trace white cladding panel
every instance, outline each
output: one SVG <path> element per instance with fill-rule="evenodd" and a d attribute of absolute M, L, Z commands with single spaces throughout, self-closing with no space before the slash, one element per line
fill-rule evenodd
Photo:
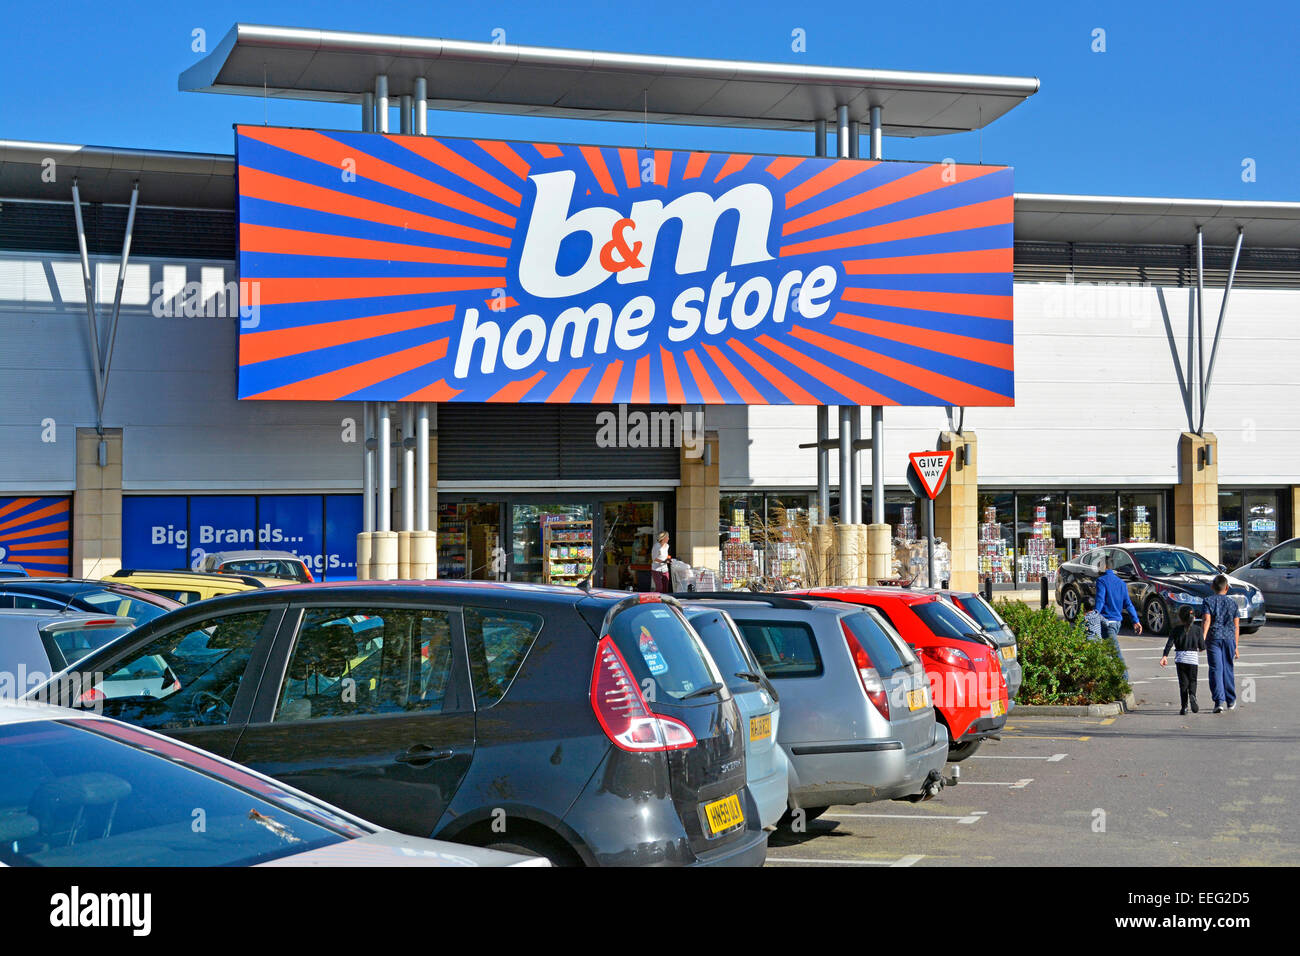
<path fill-rule="evenodd" d="M 360 403 L 236 401 L 237 310 L 224 295 L 235 275 L 233 262 L 133 261 L 129 268 L 108 387 L 104 425 L 124 428 L 123 482 L 125 490 L 356 490 L 361 485 Z M 75 428 L 95 425 L 95 393 L 80 264 L 76 258 L 6 255 L 0 258 L 0 468 L 0 491 L 68 490 L 75 486 Z M 96 273 L 100 335 L 107 335 L 117 274 L 116 264 L 91 261 Z M 49 417 L 57 423 L 57 442 L 42 444 L 40 422 Z M 356 443 L 345 443 L 345 418 L 356 421 Z"/>

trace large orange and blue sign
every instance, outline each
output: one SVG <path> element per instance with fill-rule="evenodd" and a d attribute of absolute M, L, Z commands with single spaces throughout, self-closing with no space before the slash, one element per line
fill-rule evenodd
<path fill-rule="evenodd" d="M 66 496 L 34 496 L 30 497 L 0 497 L 0 562 L 18 564 L 31 576 L 66 576 L 70 570 L 70 499 Z"/>
<path fill-rule="evenodd" d="M 240 282 L 239 398 L 251 399 L 612 403 L 800 404 L 1007 406 L 1014 404 L 1012 315 L 1013 171 L 1007 167 L 729 154 L 239 126 L 237 133 Z"/>

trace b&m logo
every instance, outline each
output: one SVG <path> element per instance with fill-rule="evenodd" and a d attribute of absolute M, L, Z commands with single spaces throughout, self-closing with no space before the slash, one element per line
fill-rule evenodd
<path fill-rule="evenodd" d="M 239 127 L 240 279 L 259 281 L 262 323 L 240 336 L 240 398 L 514 402 L 992 405 L 1013 404 L 1011 311 L 1012 173 L 1003 168 L 701 153 Z"/>

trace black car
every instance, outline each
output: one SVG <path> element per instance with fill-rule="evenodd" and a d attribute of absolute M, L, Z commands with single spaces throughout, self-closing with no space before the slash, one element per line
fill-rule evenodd
<path fill-rule="evenodd" d="M 124 584 L 88 579 L 41 577 L 33 578 L 24 577 L 0 579 L 0 609 L 78 610 L 131 618 L 139 625 L 183 605 L 167 597 Z"/>
<path fill-rule="evenodd" d="M 268 774 L 389 828 L 410 834 L 541 855 L 556 863 L 600 865 L 683 864 L 762 865 L 767 839 L 746 796 L 745 729 L 737 706 L 707 651 L 671 597 L 489 582 L 344 582 L 265 589 L 217 597 L 158 618 L 76 665 L 82 683 L 59 679 L 30 696 L 103 709 L 106 715 L 157 730 Z"/>
<path fill-rule="evenodd" d="M 1060 565 L 1055 597 L 1066 619 L 1072 621 L 1082 612 L 1084 599 L 1095 596 L 1095 581 L 1099 573 L 1099 562 L 1104 557 L 1108 559 L 1113 570 L 1127 585 L 1131 600 L 1141 616 L 1144 629 L 1154 635 L 1165 635 L 1178 607 L 1189 606 L 1198 617 L 1204 599 L 1213 593 L 1212 582 L 1225 568 L 1216 566 L 1189 548 L 1162 544 L 1133 543 L 1092 549 L 1074 560 Z M 1264 601 L 1260 590 L 1249 583 L 1230 577 L 1229 595 L 1237 604 L 1241 615 L 1240 632 L 1251 634 L 1265 623 Z"/>

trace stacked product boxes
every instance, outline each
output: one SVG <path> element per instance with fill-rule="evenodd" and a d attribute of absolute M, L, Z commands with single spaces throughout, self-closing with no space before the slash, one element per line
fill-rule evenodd
<path fill-rule="evenodd" d="M 1129 525 L 1128 542 L 1133 543 L 1149 542 L 1152 540 L 1150 523 L 1146 506 L 1135 506 L 1133 510 L 1133 519 Z"/>
<path fill-rule="evenodd" d="M 1056 544 L 1051 531 L 1051 525 L 1047 518 L 1045 506 L 1037 506 L 1035 510 L 1035 519 L 1032 526 L 1031 536 L 1026 539 L 1024 552 L 1018 559 L 1021 583 L 1034 583 L 1045 577 L 1050 584 L 1055 582 L 1059 560 Z"/>
<path fill-rule="evenodd" d="M 1014 579 L 1014 551 L 1009 547 L 1009 543 L 1003 536 L 1002 524 L 998 520 L 996 507 L 990 506 L 984 509 L 984 521 L 979 524 L 978 554 L 979 574 L 981 580 L 991 579 L 994 584 L 1011 584 Z"/>
<path fill-rule="evenodd" d="M 752 579 L 758 576 L 759 570 L 756 550 L 752 542 L 749 527 L 743 523 L 743 513 L 738 510 L 735 515 L 741 520 L 726 528 L 727 538 L 723 543 L 719 573 L 721 589 L 734 589 L 743 586 Z"/>
<path fill-rule="evenodd" d="M 1106 544 L 1102 532 L 1101 524 L 1098 519 L 1096 506 L 1087 506 L 1085 515 L 1081 523 L 1081 530 L 1080 551 L 1084 552 Z"/>

